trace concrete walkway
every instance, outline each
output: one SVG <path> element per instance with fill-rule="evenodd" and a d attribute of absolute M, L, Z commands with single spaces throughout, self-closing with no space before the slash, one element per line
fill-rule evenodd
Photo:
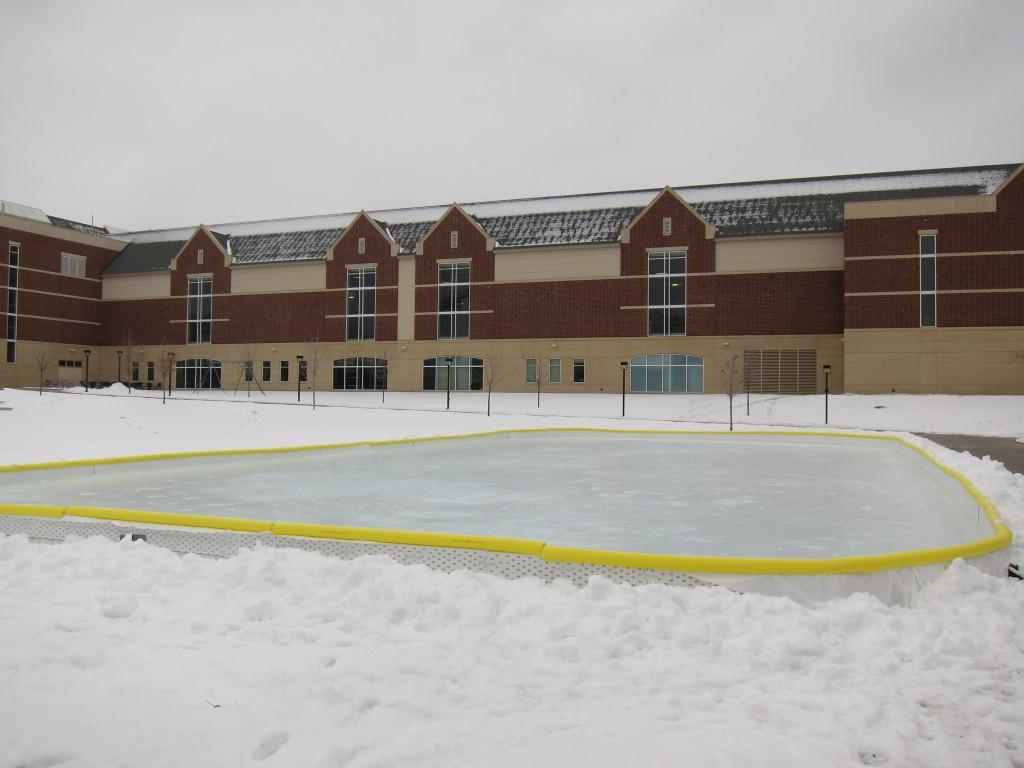
<path fill-rule="evenodd" d="M 995 460 L 1002 462 L 1009 471 L 1016 473 L 1024 474 L 1024 443 L 1019 443 L 1013 438 L 919 433 L 920 435 L 950 449 L 958 451 L 966 451 L 978 457 L 988 456 Z"/>

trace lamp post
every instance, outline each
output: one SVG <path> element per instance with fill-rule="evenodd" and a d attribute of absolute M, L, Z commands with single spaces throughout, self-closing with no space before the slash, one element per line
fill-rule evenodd
<path fill-rule="evenodd" d="M 118 366 L 118 370 L 117 379 L 118 383 L 122 383 L 122 378 L 121 374 L 122 370 L 122 360 L 123 350 L 117 350 Z"/>
<path fill-rule="evenodd" d="M 825 394 L 825 424 L 828 425 L 828 408 L 829 386 L 829 379 L 832 365 L 826 364 L 823 367 L 823 371 L 825 378 L 825 386 L 824 390 Z"/>
<path fill-rule="evenodd" d="M 301 392 L 302 370 L 302 364 L 304 357 L 303 355 L 296 355 L 297 367 L 296 375 L 297 383 L 297 402 L 301 403 Z"/>
<path fill-rule="evenodd" d="M 450 410 L 451 377 L 451 367 L 454 359 L 450 356 L 444 358 L 446 365 L 446 410 Z"/>
<path fill-rule="evenodd" d="M 89 390 L 89 360 L 90 362 L 91 349 L 84 349 L 83 351 L 85 358 L 85 391 L 88 392 Z"/>
<path fill-rule="evenodd" d="M 626 395 L 626 375 L 628 367 L 628 361 L 621 361 L 620 364 L 622 375 L 622 406 L 621 410 L 623 419 L 625 417 Z"/>

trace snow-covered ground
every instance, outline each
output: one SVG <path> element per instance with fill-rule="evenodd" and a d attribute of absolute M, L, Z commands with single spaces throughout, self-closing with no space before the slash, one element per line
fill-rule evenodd
<path fill-rule="evenodd" d="M 862 594 L 809 609 L 784 598 L 734 594 L 723 588 L 618 587 L 596 577 L 584 588 L 468 573 L 442 574 L 376 557 L 347 562 L 293 550 L 256 550 L 223 560 L 178 555 L 140 543 L 89 539 L 48 547 L 0 536 L 0 767 L 199 766 L 854 766 L 1024 766 L 1024 585 L 956 563 L 906 607 L 888 607 Z M 3 390 L 0 409 L 0 464 L 171 451 L 338 442 L 535 426 L 595 426 L 686 429 L 726 417 L 724 396 L 630 398 L 623 422 L 616 396 L 542 396 L 542 417 L 528 395 L 497 395 L 491 418 L 477 413 L 483 398 L 458 392 L 446 414 L 441 394 L 388 394 L 389 409 L 368 408 L 375 396 L 322 394 L 319 401 L 350 406 L 312 409 L 252 401 L 192 402 L 186 393 L 165 405 L 150 397 L 43 394 Z M 1021 436 L 1024 398 L 841 397 L 829 400 L 833 426 Z M 964 472 L 996 503 L 1012 528 L 1024 531 L 1024 476 L 1009 474 L 1000 464 L 927 444 L 938 457 Z M 821 398 L 762 398 L 751 409 L 756 422 L 815 426 Z"/>

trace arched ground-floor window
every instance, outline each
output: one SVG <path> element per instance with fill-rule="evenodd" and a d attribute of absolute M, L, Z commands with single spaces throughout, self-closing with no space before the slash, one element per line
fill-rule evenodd
<path fill-rule="evenodd" d="M 337 390 L 381 390 L 387 388 L 388 366 L 388 361 L 384 359 L 365 357 L 351 357 L 333 360 L 333 388 Z"/>
<path fill-rule="evenodd" d="M 448 373 L 450 368 L 452 378 L 451 389 L 456 390 L 483 390 L 483 360 L 479 358 L 463 356 L 455 356 L 448 358 L 442 356 L 423 360 L 423 390 L 448 390 Z M 451 364 L 447 362 L 450 358 Z"/>
<path fill-rule="evenodd" d="M 187 359 L 176 362 L 176 387 L 180 389 L 221 389 L 222 370 L 220 361 L 207 359 Z"/>
<path fill-rule="evenodd" d="M 671 354 L 635 356 L 630 363 L 632 392 L 659 392 L 698 393 L 703 392 L 704 358 L 697 356 Z"/>

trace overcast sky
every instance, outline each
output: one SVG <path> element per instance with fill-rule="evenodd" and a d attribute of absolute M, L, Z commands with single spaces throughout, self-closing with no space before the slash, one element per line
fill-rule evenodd
<path fill-rule="evenodd" d="M 451 2 L 193 2 L 0 0 L 0 198 L 35 206 L 55 215 L 134 229 L 541 195 L 1024 161 L 1024 4 L 1022 0 L 783 2 L 684 2 L 515 0 Z"/>

